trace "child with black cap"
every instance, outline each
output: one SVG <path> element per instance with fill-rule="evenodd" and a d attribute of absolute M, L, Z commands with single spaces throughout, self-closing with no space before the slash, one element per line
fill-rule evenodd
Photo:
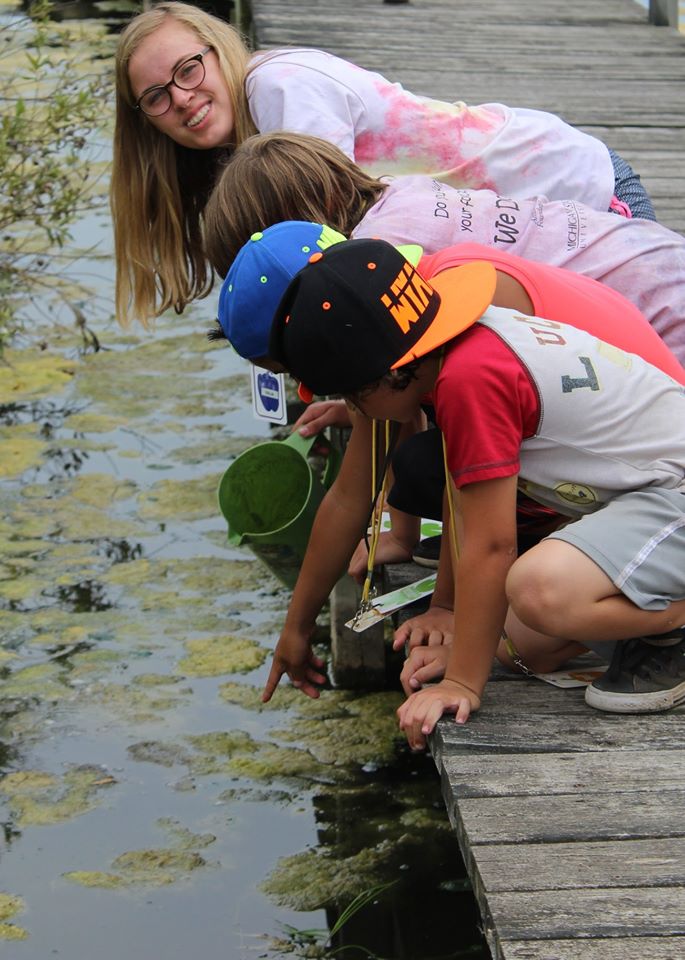
<path fill-rule="evenodd" d="M 430 394 L 444 439 L 450 491 L 458 501 L 459 538 L 454 570 L 456 590 L 453 641 L 449 647 L 436 649 L 445 669 L 441 682 L 413 693 L 398 711 L 411 747 L 420 748 L 444 711 L 463 723 L 478 706 L 504 629 L 534 669 L 538 660 L 561 662 L 595 642 L 618 641 L 609 672 L 587 688 L 586 699 L 594 707 L 616 713 L 665 710 L 685 699 L 685 641 L 680 628 L 685 618 L 685 389 L 667 373 L 651 341 L 627 325 L 611 329 L 589 310 L 571 326 L 491 306 L 496 279 L 492 265 L 478 262 L 444 270 L 428 280 L 392 245 L 376 240 L 353 240 L 316 252 L 292 280 L 275 314 L 268 353 L 314 394 L 341 394 L 365 416 L 407 422 Z M 568 524 L 516 559 L 516 496 L 518 488 L 570 518 Z M 267 687 L 272 693 L 283 671 L 278 647 Z"/>

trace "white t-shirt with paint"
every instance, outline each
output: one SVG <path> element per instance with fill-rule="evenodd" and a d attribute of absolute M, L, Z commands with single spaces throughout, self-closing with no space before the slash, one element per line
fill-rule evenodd
<path fill-rule="evenodd" d="M 337 145 L 345 154 L 374 176 L 424 173 L 456 187 L 485 188 L 506 195 L 577 199 L 598 210 L 608 210 L 614 191 L 614 172 L 608 149 L 602 142 L 574 128 L 553 114 L 491 103 L 470 107 L 461 101 L 449 103 L 415 95 L 377 74 L 320 50 L 292 48 L 255 54 L 245 84 L 251 115 L 260 134 L 283 130 L 313 135 Z"/>
<path fill-rule="evenodd" d="M 411 176 L 392 179 L 381 199 L 372 207 L 352 234 L 357 238 L 379 237 L 394 244 L 418 243 L 428 255 L 460 243 L 477 243 L 530 260 L 568 269 L 607 284 L 636 305 L 681 362 L 685 366 L 685 238 L 655 222 L 642 219 L 626 219 L 611 213 L 594 210 L 574 200 L 552 201 L 541 195 L 524 201 L 485 190 L 457 190 L 428 177 Z"/>

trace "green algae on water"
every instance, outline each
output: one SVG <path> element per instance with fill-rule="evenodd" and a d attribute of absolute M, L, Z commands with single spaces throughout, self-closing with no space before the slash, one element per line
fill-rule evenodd
<path fill-rule="evenodd" d="M 228 763 L 229 771 L 235 775 L 271 784 L 274 780 L 290 781 L 295 779 L 301 787 L 303 780 L 307 786 L 311 783 L 325 783 L 340 778 L 341 774 L 331 765 L 322 764 L 306 750 L 279 746 L 271 744 L 263 744 L 257 752 L 249 756 L 243 755 L 232 758 Z"/>
<path fill-rule="evenodd" d="M 80 502 L 102 509 L 111 503 L 131 497 L 137 489 L 137 485 L 132 480 L 123 480 L 117 477 L 103 474 L 89 473 L 87 477 L 76 478 L 71 485 L 70 495 Z"/>
<path fill-rule="evenodd" d="M 41 352 L 4 349 L 3 354 L 3 362 L 0 366 L 0 404 L 16 403 L 53 394 L 65 388 L 72 380 L 77 365 L 59 356 Z"/>
<path fill-rule="evenodd" d="M 127 420 L 122 417 L 116 417 L 104 414 L 86 413 L 79 413 L 70 415 L 67 426 L 79 433 L 104 433 L 111 432 L 122 426 L 127 425 Z"/>
<path fill-rule="evenodd" d="M 63 668 L 58 664 L 50 662 L 27 667 L 13 671 L 9 677 L 0 684 L 0 700 L 6 700 L 26 698 L 35 698 L 43 702 L 50 701 L 56 702 L 73 696 L 72 692 L 62 681 Z"/>
<path fill-rule="evenodd" d="M 25 904 L 21 897 L 16 896 L 0 892 L 0 940 L 25 940 L 28 936 L 28 932 L 24 929 L 6 921 L 10 919 L 25 909 Z"/>
<path fill-rule="evenodd" d="M 222 432 L 201 443 L 187 444 L 170 451 L 169 456 L 179 463 L 204 463 L 210 460 L 220 460 L 227 463 L 248 447 L 264 441 L 262 437 L 256 437 L 232 436 Z"/>
<path fill-rule="evenodd" d="M 61 777 L 39 771 L 24 771 L 7 774 L 0 782 L 0 794 L 4 794 L 17 823 L 21 826 L 54 824 L 72 819 L 94 808 L 99 801 L 98 792 L 115 781 L 111 777 L 104 775 L 101 767 L 82 765 L 69 770 Z"/>
<path fill-rule="evenodd" d="M 87 887 L 102 887 L 112 889 L 131 886 L 166 886 L 186 878 L 195 870 L 212 865 L 198 851 L 212 844 L 216 838 L 211 834 L 195 834 L 170 818 L 162 818 L 157 822 L 171 837 L 172 843 L 170 847 L 134 850 L 126 852 L 112 860 L 113 872 L 77 870 L 62 874 L 66 879 Z"/>
<path fill-rule="evenodd" d="M 186 675 L 201 677 L 210 677 L 233 673 L 248 672 L 260 666 L 269 655 L 269 651 L 254 641 L 231 635 L 221 637 L 214 637 L 191 640 L 185 644 L 188 654 L 178 662 L 177 670 Z"/>
<path fill-rule="evenodd" d="M 192 761 L 190 753 L 179 744 L 148 740 L 135 743 L 128 746 L 127 753 L 134 761 L 152 763 L 169 768 L 178 764 L 188 764 Z"/>
<path fill-rule="evenodd" d="M 359 766 L 369 762 L 387 764 L 393 760 L 400 737 L 395 712 L 402 699 L 399 692 L 392 691 L 359 694 L 353 691 L 327 690 L 317 699 L 309 699 L 294 687 L 284 684 L 278 688 L 272 700 L 265 704 L 260 701 L 261 688 L 230 682 L 221 685 L 219 695 L 227 702 L 257 711 L 285 711 L 292 716 L 286 729 L 273 731 L 273 737 L 286 742 L 296 742 L 323 764 Z"/>
<path fill-rule="evenodd" d="M 190 744 L 195 752 L 176 742 L 166 742 L 150 740 L 137 742 L 128 747 L 129 756 L 136 761 L 155 763 L 162 766 L 169 767 L 181 764 L 186 766 L 194 776 L 221 773 L 230 775 L 231 771 L 228 761 L 233 756 L 254 753 L 259 749 L 259 745 L 244 731 L 222 731 L 184 737 L 185 743 Z"/>
<path fill-rule="evenodd" d="M 309 850 L 292 856 L 281 858 L 277 866 L 260 886 L 261 890 L 278 904 L 296 911 L 310 912 L 340 901 L 351 901 L 354 897 L 385 879 L 384 868 L 393 851 L 394 844 L 387 840 L 383 840 L 374 847 L 366 848 L 347 858 L 341 858 L 326 851 Z"/>
<path fill-rule="evenodd" d="M 31 467 L 39 465 L 46 450 L 46 445 L 44 441 L 34 437 L 20 435 L 16 428 L 10 428 L 0 427 L 0 443 L 3 453 L 0 462 L 0 478 L 6 478 L 19 476 Z"/>
<path fill-rule="evenodd" d="M 172 518 L 176 520 L 195 520 L 216 516 L 218 511 L 216 504 L 216 490 L 219 479 L 218 475 L 207 475 L 197 479 L 189 480 L 162 480 L 139 495 L 139 515 L 145 520 L 166 520 Z"/>

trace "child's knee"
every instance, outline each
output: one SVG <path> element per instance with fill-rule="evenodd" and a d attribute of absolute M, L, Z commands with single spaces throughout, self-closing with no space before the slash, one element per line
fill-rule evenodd
<path fill-rule="evenodd" d="M 506 590 L 509 603 L 514 613 L 525 626 L 544 634 L 557 637 L 564 636 L 564 624 L 568 624 L 568 612 L 571 601 L 568 580 L 564 573 L 563 552 L 556 549 L 558 542 L 548 541 L 533 548 L 517 560 L 510 569 L 506 583 Z"/>

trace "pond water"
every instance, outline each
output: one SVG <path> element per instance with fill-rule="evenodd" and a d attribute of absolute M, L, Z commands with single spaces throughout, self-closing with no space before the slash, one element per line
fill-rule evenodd
<path fill-rule="evenodd" d="M 336 956 L 402 958 L 487 957 L 476 911 L 430 757 L 410 755 L 397 733 L 394 712 L 402 697 L 396 689 L 368 695 L 332 689 L 311 702 L 284 684 L 266 708 L 258 699 L 289 596 L 246 549 L 229 548 L 216 502 L 217 481 L 230 460 L 269 431 L 251 416 L 246 366 L 229 349 L 208 343 L 204 335 L 214 315 L 215 297 L 160 321 L 154 333 L 120 331 L 111 319 L 111 271 L 102 261 L 84 260 L 79 268 L 93 287 L 93 298 L 81 306 L 102 349 L 84 351 L 81 335 L 67 324 L 51 329 L 40 347 L 27 340 L 7 351 L 0 372 L 0 952 L 11 960 L 157 958 L 183 960 L 197 953 L 205 960 L 330 956 L 323 947 L 342 910 L 365 891 L 370 899 L 332 938 Z M 106 216 L 102 212 L 77 225 L 74 241 L 106 255 L 110 242 Z"/>

